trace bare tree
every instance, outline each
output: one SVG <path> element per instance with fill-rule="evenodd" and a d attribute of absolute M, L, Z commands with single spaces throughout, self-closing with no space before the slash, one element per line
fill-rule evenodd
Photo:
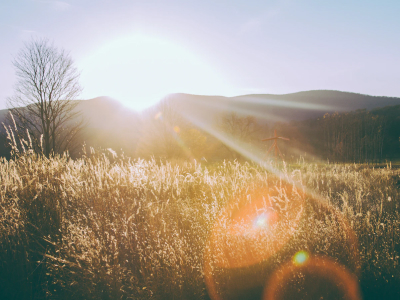
<path fill-rule="evenodd" d="M 58 49 L 46 39 L 34 39 L 22 48 L 13 62 L 16 72 L 17 79 L 14 95 L 8 99 L 8 107 L 22 133 L 28 131 L 33 140 L 35 149 L 40 150 L 48 157 L 53 153 L 61 153 L 72 148 L 77 137 L 83 126 L 83 122 L 80 117 L 80 113 L 77 109 L 78 101 L 74 101 L 82 91 L 78 81 L 80 74 L 74 66 L 69 53 L 62 49 Z"/>
<path fill-rule="evenodd" d="M 231 113 L 227 113 L 223 115 L 219 121 L 220 122 L 219 127 L 227 134 L 240 140 L 245 141 L 252 141 L 257 139 L 256 134 L 260 132 L 261 128 L 254 116 L 240 116 L 232 111 Z"/>
<path fill-rule="evenodd" d="M 217 121 L 217 126 L 228 138 L 232 139 L 236 142 L 247 143 L 247 144 L 255 147 L 261 147 L 260 141 L 262 133 L 267 130 L 267 125 L 260 125 L 257 120 L 254 116 L 241 116 L 234 112 L 227 112 L 219 117 Z M 227 149 L 231 156 L 235 158 L 239 158 L 240 156 L 236 151 L 236 150 L 225 145 L 224 147 Z"/>

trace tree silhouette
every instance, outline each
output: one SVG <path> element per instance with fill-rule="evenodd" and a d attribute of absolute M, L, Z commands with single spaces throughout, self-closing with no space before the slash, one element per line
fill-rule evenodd
<path fill-rule="evenodd" d="M 74 66 L 71 57 L 66 51 L 57 49 L 46 39 L 34 39 L 22 48 L 13 62 L 16 71 L 17 79 L 14 95 L 8 99 L 8 107 L 20 129 L 19 133 L 28 131 L 33 140 L 35 149 L 41 151 L 48 157 L 53 153 L 61 153 L 67 150 L 71 150 L 77 137 L 83 126 L 83 121 L 78 119 L 80 114 L 76 107 L 78 103 L 76 99 L 82 89 L 78 82 L 80 74 Z"/>

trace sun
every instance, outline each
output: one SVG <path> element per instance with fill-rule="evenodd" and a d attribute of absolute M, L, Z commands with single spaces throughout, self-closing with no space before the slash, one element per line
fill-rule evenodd
<path fill-rule="evenodd" d="M 90 98 L 101 95 L 108 96 L 116 99 L 128 107 L 137 110 L 142 110 L 154 104 L 170 93 L 187 93 L 209 95 L 220 95 L 229 94 L 231 89 L 226 79 L 222 74 L 194 52 L 181 45 L 159 37 L 137 34 L 131 36 L 123 37 L 110 41 L 99 48 L 82 60 L 79 65 L 82 70 L 81 82 L 84 87 L 85 95 Z"/>

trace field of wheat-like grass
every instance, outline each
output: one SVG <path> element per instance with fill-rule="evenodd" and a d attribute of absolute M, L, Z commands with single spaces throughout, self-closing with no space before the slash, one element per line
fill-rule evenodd
<path fill-rule="evenodd" d="M 110 151 L 92 152 L 80 159 L 73 160 L 66 156 L 49 159 L 28 153 L 7 161 L 0 161 L 0 299 L 211 299 L 239 298 L 310 299 L 319 293 L 326 299 L 361 297 L 365 299 L 400 299 L 400 254 L 399 177 L 392 168 L 375 169 L 361 165 L 319 164 L 303 163 L 296 166 L 275 166 L 282 171 L 279 176 L 261 166 L 234 161 L 204 165 L 194 162 L 173 163 L 117 157 Z M 325 291 L 309 290 L 318 280 Z"/>

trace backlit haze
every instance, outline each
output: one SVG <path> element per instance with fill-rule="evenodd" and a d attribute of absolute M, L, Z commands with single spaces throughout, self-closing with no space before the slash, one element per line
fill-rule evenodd
<path fill-rule="evenodd" d="M 232 94 L 232 88 L 226 81 L 224 76 L 192 51 L 170 41 L 157 37 L 138 34 L 128 36 L 113 40 L 98 49 L 82 60 L 82 68 L 87 71 L 83 73 L 82 79 L 86 84 L 86 88 L 102 95 L 111 95 L 129 107 L 140 110 L 145 108 L 171 93 L 179 92 L 199 94 L 205 93 L 212 94 Z"/>
<path fill-rule="evenodd" d="M 400 32 L 400 1 L 395 0 L 371 1 L 289 1 L 248 1 L 242 0 L 220 1 L 185 1 L 181 0 L 161 1 L 132 1 L 24 0 L 6 0 L 0 2 L 0 109 L 6 108 L 6 98 L 13 94 L 14 73 L 11 61 L 23 44 L 33 37 L 48 37 L 58 47 L 68 50 L 81 72 L 82 100 L 102 96 L 109 96 L 134 109 L 141 110 L 155 103 L 169 93 L 183 93 L 230 96 L 255 93 L 287 93 L 317 89 L 337 90 L 383 96 L 400 97 Z"/>

